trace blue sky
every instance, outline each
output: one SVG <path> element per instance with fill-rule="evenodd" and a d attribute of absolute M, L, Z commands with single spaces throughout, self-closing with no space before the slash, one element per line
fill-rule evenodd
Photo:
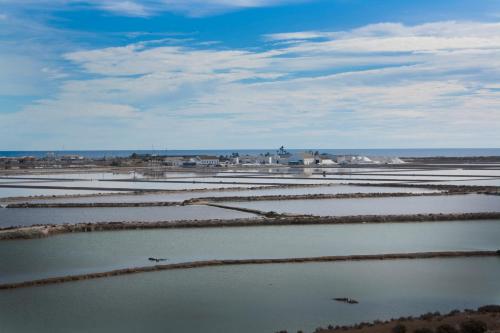
<path fill-rule="evenodd" d="M 142 0 L 0 0 L 0 150 L 65 149 L 139 149 L 154 146 L 175 149 L 230 148 L 264 148 L 285 145 L 289 147 L 346 148 L 485 147 L 498 147 L 500 142 L 500 2 L 496 0 L 418 0 Z"/>

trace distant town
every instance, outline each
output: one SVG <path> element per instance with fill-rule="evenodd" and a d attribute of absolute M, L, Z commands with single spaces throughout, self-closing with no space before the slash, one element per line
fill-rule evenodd
<path fill-rule="evenodd" d="M 163 166 L 170 167 L 211 167 L 244 166 L 278 165 L 301 166 L 343 166 L 365 164 L 371 165 L 376 164 L 401 164 L 406 162 L 397 157 L 378 157 L 354 155 L 332 155 L 318 151 L 290 152 L 282 146 L 274 152 L 254 155 L 247 154 L 241 155 L 237 152 L 223 156 L 197 155 L 171 156 L 152 153 L 144 154 L 134 153 L 127 157 L 114 157 L 90 158 L 75 154 L 58 155 L 54 153 L 48 153 L 43 157 L 28 156 L 16 157 L 0 157 L 0 169 L 25 169 L 38 168 L 97 167 L 101 166 L 124 167 L 159 167 Z"/>

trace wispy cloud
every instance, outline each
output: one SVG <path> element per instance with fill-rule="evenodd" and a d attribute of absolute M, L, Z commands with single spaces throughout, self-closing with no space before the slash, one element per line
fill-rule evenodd
<path fill-rule="evenodd" d="M 329 147 L 363 140 L 373 145 L 394 146 L 395 141 L 404 146 L 485 145 L 500 141 L 500 91 L 497 86 L 500 75 L 500 53 L 499 24 L 470 22 L 437 22 L 413 26 L 391 23 L 371 25 L 347 31 L 295 32 L 266 36 L 266 48 L 260 51 L 223 48 L 219 45 L 201 45 L 195 41 L 177 45 L 165 45 L 161 43 L 137 43 L 124 46 L 67 52 L 64 58 L 79 69 L 78 79 L 63 79 L 57 94 L 34 103 L 21 112 L 0 117 L 0 121 L 11 126 L 23 119 L 31 119 L 22 129 L 36 132 L 49 119 L 57 126 L 62 123 L 73 129 L 73 137 L 90 136 L 111 147 L 112 138 L 134 131 L 134 141 L 145 143 L 149 140 L 166 140 L 177 147 L 199 146 L 199 134 L 203 133 L 206 146 L 244 145 L 250 135 L 254 146 L 275 140 L 286 140 L 297 146 L 318 146 L 318 141 Z M 88 123 L 101 119 L 101 123 L 89 129 Z M 105 133 L 100 130 L 105 122 L 107 129 Z M 463 135 L 476 132 L 482 135 Z"/>
<path fill-rule="evenodd" d="M 102 1 L 100 5 L 97 6 L 102 9 L 114 13 L 130 16 L 139 16 L 143 17 L 150 16 L 152 12 L 150 9 L 141 4 L 137 2 L 129 1 Z"/>
<path fill-rule="evenodd" d="M 411 27 L 402 24 L 388 23 L 374 24 L 350 31 L 332 32 L 316 32 L 312 31 L 274 34 L 266 35 L 267 40 L 278 41 L 284 41 L 297 40 L 297 45 L 292 49 L 298 52 L 330 51 L 347 52 L 415 52 L 445 50 L 475 49 L 497 49 L 500 45 L 500 23 L 461 23 L 450 21 L 425 24 Z M 326 39 L 322 41 L 309 40 L 319 38 Z"/>
<path fill-rule="evenodd" d="M 331 37 L 332 33 L 328 32 L 314 31 L 301 31 L 297 32 L 291 32 L 279 33 L 269 34 L 264 36 L 266 40 L 273 41 L 291 41 L 296 40 L 300 41 L 301 40 L 314 39 Z"/>
<path fill-rule="evenodd" d="M 119 15 L 145 17 L 154 15 L 163 12 L 171 12 L 191 16 L 198 17 L 217 14 L 240 9 L 266 7 L 295 3 L 306 2 L 313 0 L 139 0 L 82 0 L 78 1 L 70 0 L 0 0 L 0 4 L 21 8 L 27 6 L 40 9 L 69 9 L 81 6 L 87 6 Z"/>

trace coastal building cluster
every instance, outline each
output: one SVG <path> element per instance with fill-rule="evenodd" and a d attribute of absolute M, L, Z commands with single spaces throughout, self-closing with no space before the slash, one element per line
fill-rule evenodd
<path fill-rule="evenodd" d="M 240 166 L 278 165 L 297 166 L 336 166 L 386 164 L 401 164 L 405 162 L 398 157 L 373 157 L 354 155 L 335 155 L 311 151 L 290 153 L 281 147 L 276 153 L 254 154 L 244 154 L 234 153 L 228 156 L 198 155 L 173 156 L 154 154 L 139 154 L 135 153 L 127 157 L 99 158 L 89 158 L 75 154 L 58 156 L 51 152 L 43 157 L 38 158 L 33 156 L 13 157 L 0 157 L 0 169 L 58 168 L 75 167 L 86 167 L 107 166 L 118 167 L 122 166 L 135 167 L 167 166 L 172 167 L 207 167 Z"/>
<path fill-rule="evenodd" d="M 103 163 L 97 163 L 98 160 L 87 158 L 76 154 L 56 156 L 54 153 L 49 153 L 43 157 L 28 156 L 12 157 L 4 157 L 0 156 L 0 169 L 21 169 L 44 168 L 79 168 L 83 167 L 89 168 L 98 166 Z"/>
<path fill-rule="evenodd" d="M 313 166 L 332 166 L 358 164 L 399 164 L 405 162 L 399 158 L 385 157 L 373 157 L 350 155 L 346 155 L 338 156 L 334 155 L 305 152 L 299 153 L 274 154 L 244 155 L 240 155 L 236 154 L 230 157 L 224 156 L 208 156 L 204 155 L 200 156 L 173 156 L 161 158 L 164 165 L 181 167 L 184 166 L 203 166 L 246 165 L 250 166 L 259 165 L 280 165 Z"/>

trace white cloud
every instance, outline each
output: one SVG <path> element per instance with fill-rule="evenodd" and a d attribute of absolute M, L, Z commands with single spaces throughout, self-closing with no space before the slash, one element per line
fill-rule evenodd
<path fill-rule="evenodd" d="M 425 24 L 411 27 L 393 23 L 385 23 L 369 25 L 361 28 L 343 32 L 305 32 L 283 33 L 267 35 L 268 39 L 276 41 L 302 39 L 306 40 L 292 45 L 288 51 L 293 52 L 420 52 L 446 50 L 459 50 L 498 49 L 500 45 L 500 23 L 462 23 L 450 21 Z M 308 39 L 323 38 L 328 40 L 316 41 L 309 41 Z"/>
<path fill-rule="evenodd" d="M 228 146 L 264 146 L 271 142 L 287 142 L 291 145 L 333 147 L 341 145 L 404 146 L 491 146 L 500 141 L 500 91 L 497 86 L 500 75 L 500 44 L 497 24 L 482 23 L 439 22 L 414 26 L 388 23 L 367 26 L 348 31 L 285 33 L 266 37 L 273 41 L 293 40 L 293 43 L 266 44 L 267 50 L 240 50 L 196 43 L 172 46 L 152 43 L 70 52 L 64 57 L 80 69 L 79 79 L 63 79 L 58 93 L 35 103 L 18 114 L 0 117 L 7 128 L 15 128 L 20 119 L 30 119 L 22 129 L 34 132 L 51 128 L 62 137 L 70 127 L 74 142 L 88 142 L 88 136 L 101 143 L 92 147 L 115 147 L 114 139 L 135 133 L 123 146 L 136 142 L 148 147 L 152 141 L 166 142 L 178 148 Z M 58 130 L 63 122 L 65 130 Z"/>
<path fill-rule="evenodd" d="M 146 7 L 139 3 L 130 1 L 103 1 L 99 6 L 101 9 L 115 13 L 127 15 L 132 16 L 148 16 L 151 14 Z"/>
<path fill-rule="evenodd" d="M 65 58 L 84 67 L 86 71 L 96 74 L 115 76 L 146 74 L 158 72 L 183 73 L 214 74 L 219 71 L 223 71 L 220 76 L 224 76 L 230 69 L 233 73 L 248 70 L 256 70 L 266 68 L 272 56 L 277 54 L 277 52 L 252 53 L 247 51 L 233 50 L 226 50 L 196 49 L 177 46 L 162 46 L 146 48 L 142 43 L 125 46 L 87 51 L 74 52 L 66 54 Z"/>
<path fill-rule="evenodd" d="M 310 0 L 150 0 L 149 2 L 151 9 L 158 11 L 166 11 L 175 12 L 197 17 L 211 15 L 234 10 L 249 8 L 267 7 L 285 4 L 312 1 Z"/>
<path fill-rule="evenodd" d="M 195 17 L 212 15 L 239 9 L 265 7 L 275 6 L 285 4 L 312 1 L 310 0 L 77 0 L 0 0 L 0 4 L 21 7 L 19 6 L 43 9 L 59 9 L 65 6 L 70 9 L 69 5 L 88 5 L 98 9 L 110 12 L 118 15 L 131 16 L 149 16 L 164 12 L 173 12 Z"/>
<path fill-rule="evenodd" d="M 36 118 L 38 114 L 47 110 L 46 114 L 50 116 L 51 119 L 56 119 L 62 116 L 66 119 L 84 119 L 99 120 L 103 118 L 112 118 L 113 120 L 131 118 L 135 118 L 139 116 L 139 110 L 127 104 L 98 102 L 87 99 L 79 97 L 81 98 L 68 100 L 63 97 L 55 100 L 40 100 L 36 103 L 26 108 L 25 112 Z"/>
<path fill-rule="evenodd" d="M 316 31 L 300 31 L 298 32 L 293 32 L 279 33 L 269 34 L 264 36 L 266 40 L 275 41 L 299 40 L 315 39 L 320 38 L 330 37 L 331 33 Z"/>

